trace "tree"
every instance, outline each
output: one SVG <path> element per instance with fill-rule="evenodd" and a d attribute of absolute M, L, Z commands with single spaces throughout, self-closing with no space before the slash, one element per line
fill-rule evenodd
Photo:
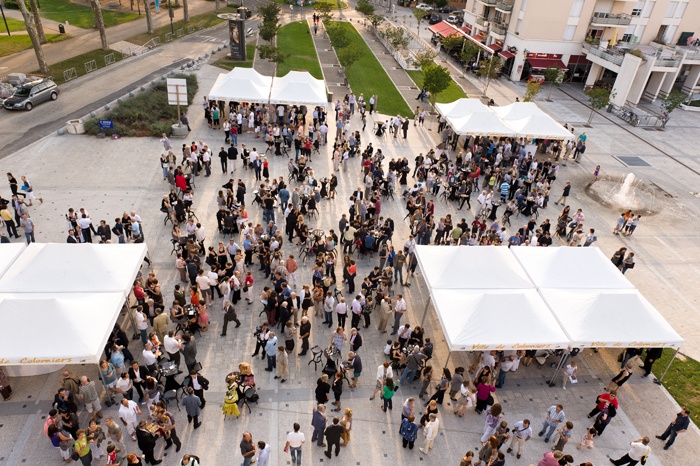
<path fill-rule="evenodd" d="M 316 2 L 314 8 L 319 14 L 324 22 L 330 21 L 333 17 L 332 10 L 334 9 L 330 3 L 322 2 Z"/>
<path fill-rule="evenodd" d="M 279 48 L 271 45 L 261 45 L 256 47 L 259 52 L 259 56 L 261 59 L 265 59 L 278 64 L 283 63 L 287 57 L 287 55 L 281 52 Z"/>
<path fill-rule="evenodd" d="M 380 24 L 384 21 L 384 17 L 380 15 L 374 14 L 367 16 L 370 21 L 370 22 L 375 29 L 379 27 Z"/>
<path fill-rule="evenodd" d="M 485 87 L 483 93 L 484 91 L 485 96 L 491 80 L 496 78 L 499 74 L 502 67 L 499 57 L 494 54 L 489 58 L 482 59 L 479 65 L 477 72 L 480 76 L 486 80 Z"/>
<path fill-rule="evenodd" d="M 340 63 L 345 69 L 349 69 L 356 62 L 363 57 L 365 52 L 359 45 L 355 44 L 351 44 L 337 51 L 337 56 Z"/>
<path fill-rule="evenodd" d="M 370 4 L 368 0 L 359 0 L 356 6 L 356 11 L 357 11 L 362 14 L 366 17 L 369 17 L 375 13 L 375 9 L 373 5 Z"/>
<path fill-rule="evenodd" d="M 424 17 L 428 12 L 426 10 L 422 9 L 415 9 L 411 11 L 414 15 L 417 21 L 417 29 L 420 34 L 420 26 L 421 22 Z"/>
<path fill-rule="evenodd" d="M 388 26 L 381 31 L 380 30 L 380 35 L 387 40 L 394 49 L 398 51 L 405 49 L 410 44 L 410 40 L 405 34 L 404 29 L 399 27 Z"/>
<path fill-rule="evenodd" d="M 545 68 L 544 73 L 545 81 L 549 83 L 549 86 L 547 100 L 551 100 L 551 93 L 552 87 L 560 88 L 565 75 L 565 70 L 558 68 L 550 67 L 546 69 Z"/>
<path fill-rule="evenodd" d="M 471 64 L 478 55 L 481 49 L 474 43 L 470 40 L 466 40 L 463 45 L 461 53 L 461 58 L 465 63 L 465 67 Z"/>
<path fill-rule="evenodd" d="M 437 94 L 445 90 L 450 85 L 451 79 L 449 71 L 444 67 L 433 63 L 427 65 L 422 69 L 423 75 L 423 86 L 430 94 L 431 103 L 434 107 Z"/>
<path fill-rule="evenodd" d="M 29 36 L 37 58 L 40 73 L 48 75 L 50 71 L 37 33 L 35 27 L 35 25 L 28 11 L 24 1 L 20 0 L 17 4 L 22 14 L 27 32 Z"/>
<path fill-rule="evenodd" d="M 259 27 L 259 34 L 260 38 L 270 43 L 273 41 L 278 31 L 281 26 L 279 22 L 272 22 L 264 21 Z"/>
<path fill-rule="evenodd" d="M 464 37 L 456 34 L 452 34 L 441 38 L 440 43 L 443 49 L 449 54 L 453 49 L 460 48 L 464 45 Z"/>
<path fill-rule="evenodd" d="M 270 22 L 277 23 L 279 20 L 281 9 L 279 5 L 273 2 L 268 2 L 258 8 L 258 11 L 262 19 L 262 22 Z"/>
<path fill-rule="evenodd" d="M 594 87 L 585 91 L 585 93 L 589 99 L 589 104 L 592 109 L 591 113 L 588 120 L 587 125 L 591 125 L 590 124 L 593 118 L 595 112 L 609 105 L 612 98 L 614 98 L 614 94 L 612 94 L 610 90 L 602 87 Z"/>
<path fill-rule="evenodd" d="M 533 102 L 535 98 L 541 91 L 541 83 L 535 79 L 530 79 L 526 85 L 526 92 L 523 101 L 526 102 Z"/>
<path fill-rule="evenodd" d="M 144 0 L 145 10 L 147 25 L 147 33 L 152 35 L 153 33 L 154 35 L 154 30 L 151 11 L 150 8 L 150 0 Z"/>
<path fill-rule="evenodd" d="M 340 23 L 330 22 L 326 27 L 329 37 L 333 46 L 336 50 L 341 49 L 347 47 L 350 43 L 350 39 L 347 30 Z"/>
<path fill-rule="evenodd" d="M 662 121 L 662 128 L 665 128 L 667 123 L 670 119 L 670 113 L 683 103 L 687 98 L 686 96 L 676 89 L 672 89 L 670 93 L 662 97 L 661 98 L 661 105 L 663 109 L 661 121 Z"/>
<path fill-rule="evenodd" d="M 93 12 L 94 18 L 94 22 L 98 30 L 100 35 L 101 43 L 102 50 L 107 51 L 109 50 L 109 45 L 107 40 L 105 24 L 103 18 L 100 4 L 98 0 L 92 0 L 90 1 Z"/>
<path fill-rule="evenodd" d="M 445 7 L 449 4 L 448 0 L 434 0 L 431 2 L 429 2 L 431 6 L 432 6 L 437 9 Z"/>
<path fill-rule="evenodd" d="M 414 61 L 418 68 L 421 69 L 430 64 L 433 63 L 434 58 L 437 56 L 437 52 L 429 49 L 426 49 L 420 52 L 419 52 L 414 55 Z"/>
<path fill-rule="evenodd" d="M 30 7 L 34 20 L 36 28 L 37 34 L 39 38 L 41 44 L 45 44 L 49 42 L 48 41 L 43 30 L 43 27 L 39 13 L 38 4 L 37 0 L 29 0 Z"/>
<path fill-rule="evenodd" d="M 188 0 L 183 0 L 183 22 L 185 23 L 189 22 L 189 13 Z"/>

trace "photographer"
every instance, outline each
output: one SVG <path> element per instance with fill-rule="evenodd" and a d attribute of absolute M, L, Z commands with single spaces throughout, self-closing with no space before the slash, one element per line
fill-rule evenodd
<path fill-rule="evenodd" d="M 269 337 L 270 332 L 269 325 L 266 321 L 262 325 L 257 327 L 254 335 L 256 338 L 256 347 L 252 357 L 257 356 L 262 347 L 263 350 L 263 355 L 262 359 L 266 359 L 265 358 L 264 348 L 266 344 Z"/>

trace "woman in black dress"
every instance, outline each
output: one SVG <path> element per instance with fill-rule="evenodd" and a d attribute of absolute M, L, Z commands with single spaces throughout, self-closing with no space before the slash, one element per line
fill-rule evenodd
<path fill-rule="evenodd" d="M 315 392 L 316 400 L 318 404 L 326 404 L 329 400 L 331 387 L 328 381 L 329 378 L 327 374 L 323 374 L 317 381 L 317 386 Z"/>

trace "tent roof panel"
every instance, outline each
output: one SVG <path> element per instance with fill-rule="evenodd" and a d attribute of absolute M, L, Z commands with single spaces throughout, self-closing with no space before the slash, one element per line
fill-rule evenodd
<path fill-rule="evenodd" d="M 277 104 L 325 106 L 327 103 L 327 97 L 325 84 L 323 80 L 315 79 L 310 73 L 306 72 L 290 71 L 287 75 L 275 79 L 272 84 L 269 100 L 271 104 Z"/>
<path fill-rule="evenodd" d="M 24 251 L 26 247 L 24 243 L 5 243 L 0 246 L 0 277 L 4 274 L 15 261 Z"/>

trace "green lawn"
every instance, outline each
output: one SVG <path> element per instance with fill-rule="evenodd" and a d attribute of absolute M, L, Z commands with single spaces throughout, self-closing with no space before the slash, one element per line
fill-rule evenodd
<path fill-rule="evenodd" d="M 413 112 L 397 89 L 380 63 L 352 24 L 338 21 L 339 26 L 346 29 L 351 44 L 357 44 L 364 52 L 363 56 L 345 72 L 353 92 L 357 95 L 363 93 L 367 102 L 372 95 L 377 95 L 377 111 L 390 115 L 400 114 L 406 116 L 412 116 Z"/>
<path fill-rule="evenodd" d="M 458 86 L 454 80 L 451 80 L 447 89 L 437 94 L 435 101 L 437 103 L 450 103 L 461 98 L 466 98 L 467 96 L 460 86 Z M 422 88 L 423 84 L 423 76 L 422 71 L 416 70 L 411 71 L 406 71 L 419 88 Z"/>
<path fill-rule="evenodd" d="M 71 68 L 75 68 L 78 76 L 82 76 L 86 74 L 85 67 L 85 63 L 90 61 L 95 60 L 98 69 L 106 67 L 104 57 L 113 51 L 116 61 L 121 61 L 121 53 L 111 50 L 107 52 L 100 49 L 98 49 L 49 66 L 50 74 L 56 82 L 60 84 L 64 82 L 64 71 Z"/>
<path fill-rule="evenodd" d="M 681 355 L 681 357 L 674 360 L 662 381 L 663 385 L 674 398 L 681 406 L 686 407 L 691 411 L 690 417 L 697 425 L 700 420 L 700 362 L 686 356 Z M 675 352 L 672 348 L 665 348 L 662 357 L 653 365 L 653 375 L 657 377 L 661 376 Z"/>
<path fill-rule="evenodd" d="M 288 5 L 292 3 L 295 5 L 295 8 L 298 8 L 298 4 L 297 0 L 272 0 L 275 2 L 282 5 Z M 338 8 L 338 0 L 319 0 L 319 2 L 314 1 L 313 3 L 326 3 L 331 4 L 334 8 Z M 313 8 L 313 4 L 310 6 L 308 0 L 304 0 L 304 7 L 308 10 Z M 347 3 L 341 0 L 340 4 L 340 8 L 343 9 L 347 7 Z"/>
<path fill-rule="evenodd" d="M 205 29 L 221 23 L 225 21 L 218 18 L 216 12 L 212 11 L 205 14 L 194 16 L 190 16 L 190 20 L 187 24 L 181 19 L 173 22 L 173 29 L 177 32 L 178 29 L 183 29 L 186 35 L 189 26 L 193 26 L 198 27 L 200 22 Z M 160 36 L 161 40 L 161 44 L 165 43 L 164 37 L 166 33 L 171 33 L 171 28 L 169 24 L 155 29 L 153 35 L 143 33 L 126 39 L 127 41 L 140 46 L 144 44 L 153 38 Z M 237 8 L 225 7 L 222 6 L 220 13 L 233 13 L 237 12 Z"/>
<path fill-rule="evenodd" d="M 68 0 L 44 0 L 40 11 L 42 16 L 51 20 L 64 23 L 68 21 L 71 26 L 87 29 L 92 29 L 94 22 L 93 13 L 90 7 L 73 3 Z M 139 15 L 135 12 L 128 12 L 114 11 L 103 9 L 102 13 L 105 26 L 109 27 L 138 19 Z"/>
<path fill-rule="evenodd" d="M 6 36 L 0 37 L 0 57 L 11 55 L 32 47 L 31 39 L 26 33 L 9 37 Z M 70 38 L 71 36 L 67 34 L 46 34 L 46 38 L 50 43 L 57 42 Z"/>
<path fill-rule="evenodd" d="M 21 31 L 26 31 L 25 25 L 23 21 L 22 21 L 7 17 L 6 19 L 10 32 Z M 0 21 L 0 34 L 7 34 L 7 30 L 4 23 Z"/>
<path fill-rule="evenodd" d="M 235 67 L 252 68 L 253 66 L 253 60 L 256 52 L 254 43 L 246 45 L 246 52 L 247 60 L 244 62 L 239 61 L 230 59 L 228 55 L 226 55 L 215 62 L 211 65 L 230 71 Z"/>
<path fill-rule="evenodd" d="M 305 20 L 285 25 L 279 30 L 277 38 L 277 44 L 280 49 L 287 57 L 284 62 L 277 66 L 277 76 L 284 76 L 290 71 L 307 71 L 317 79 L 323 79 L 323 76 L 308 25 Z"/>

